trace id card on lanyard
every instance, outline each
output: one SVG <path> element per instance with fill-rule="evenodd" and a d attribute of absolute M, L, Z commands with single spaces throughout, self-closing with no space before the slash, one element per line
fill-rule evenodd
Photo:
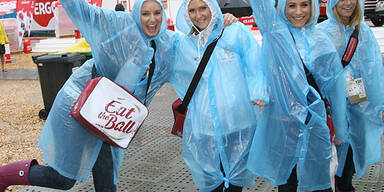
<path fill-rule="evenodd" d="M 364 83 L 362 78 L 358 78 L 356 79 L 352 79 L 347 81 L 346 85 L 347 89 L 347 95 L 349 99 L 351 104 L 356 104 L 367 100 L 367 97 L 365 88 Z"/>

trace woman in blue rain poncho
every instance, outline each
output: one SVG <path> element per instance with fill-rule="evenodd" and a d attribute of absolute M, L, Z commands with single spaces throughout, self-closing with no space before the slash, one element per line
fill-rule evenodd
<path fill-rule="evenodd" d="M 380 48 L 372 32 L 369 27 L 363 20 L 363 11 L 364 1 L 356 0 L 328 0 L 327 5 L 327 12 L 328 20 L 318 25 L 318 30 L 324 31 L 329 36 L 336 48 L 340 57 L 342 57 L 348 44 L 349 39 L 355 28 L 359 29 L 358 39 L 359 41 L 354 54 L 349 64 L 345 67 L 347 75 L 345 81 L 348 83 L 361 77 L 365 88 L 366 100 L 351 105 L 349 97 L 347 97 L 347 112 L 345 121 L 348 122 L 347 127 L 336 127 L 336 138 L 341 144 L 337 146 L 339 165 L 337 172 L 336 183 L 337 191 L 354 191 L 352 184 L 352 178 L 355 170 L 357 178 L 361 178 L 367 170 L 368 166 L 381 160 L 381 137 L 383 133 L 384 109 L 384 72 Z M 345 90 L 345 95 L 348 95 Z"/>
<path fill-rule="evenodd" d="M 235 23 L 223 29 L 223 18 L 216 0 L 184 0 L 179 9 L 176 21 L 176 26 L 183 34 L 175 43 L 175 59 L 170 78 L 170 82 L 178 95 L 183 98 L 206 48 L 213 41 L 223 33 L 216 46 L 189 104 L 183 132 L 183 150 L 182 155 L 193 176 L 194 182 L 201 191 L 223 191 L 224 186 L 229 191 L 241 191 L 242 187 L 251 187 L 254 183 L 254 178 L 246 167 L 249 147 L 257 124 L 258 107 L 253 105 L 252 100 L 256 103 L 267 103 L 268 100 L 259 45 L 249 30 L 242 23 Z"/>
<path fill-rule="evenodd" d="M 326 35 L 314 29 L 318 16 L 318 0 L 278 0 L 278 12 L 274 9 L 274 0 L 250 0 L 256 22 L 263 37 L 262 50 L 266 57 L 269 75 L 268 81 L 271 88 L 270 101 L 264 110 L 258 125 L 250 151 L 248 166 L 251 171 L 258 176 L 268 179 L 272 185 L 279 185 L 278 190 L 291 192 L 297 189 L 311 191 L 321 190 L 326 191 L 331 191 L 330 161 L 332 156 L 330 133 L 326 123 L 326 108 L 320 94 L 329 101 L 332 109 L 335 125 L 342 123 L 343 107 L 345 100 L 341 90 L 346 87 L 342 80 L 343 74 L 340 59 L 332 43 Z M 307 77 L 306 69 L 313 75 L 315 82 L 310 81 Z"/>
<path fill-rule="evenodd" d="M 123 158 L 124 150 L 107 144 L 89 132 L 70 116 L 70 110 L 87 82 L 91 77 L 92 69 L 95 65 L 97 75 L 104 76 L 124 86 L 148 105 L 156 92 L 168 79 L 169 72 L 167 60 L 171 46 L 172 34 L 166 30 L 166 16 L 160 0 L 136 0 L 134 5 L 132 14 L 103 9 L 90 5 L 83 0 L 61 0 L 62 4 L 74 23 L 84 36 L 91 46 L 93 59 L 89 60 L 74 72 L 57 95 L 41 134 L 38 146 L 44 151 L 43 156 L 48 166 L 37 165 L 36 160 L 23 161 L 5 165 L 0 167 L 0 192 L 4 191 L 7 186 L 15 184 L 34 185 L 59 189 L 70 189 L 76 180 L 85 181 L 92 170 L 96 191 L 116 191 L 117 179 L 117 174 Z M 153 57 L 155 61 L 155 68 L 148 94 L 145 99 L 147 79 L 145 75 Z M 152 40 L 156 46 L 155 50 L 150 46 Z"/>

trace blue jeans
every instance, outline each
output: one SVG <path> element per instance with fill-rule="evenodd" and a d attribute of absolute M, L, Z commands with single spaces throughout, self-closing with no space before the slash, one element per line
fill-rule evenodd
<path fill-rule="evenodd" d="M 97 159 L 92 169 L 93 178 L 95 190 L 97 192 L 116 192 L 116 187 L 114 184 L 113 163 L 110 145 L 103 143 L 103 144 Z M 31 185 L 56 189 L 63 190 L 68 190 L 72 188 L 75 184 L 76 180 L 71 179 L 61 175 L 55 170 L 52 167 L 40 165 L 35 165 L 30 168 L 29 174 L 29 178 Z"/>

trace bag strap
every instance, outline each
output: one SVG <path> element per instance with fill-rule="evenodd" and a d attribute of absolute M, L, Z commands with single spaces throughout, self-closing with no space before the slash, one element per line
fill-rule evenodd
<path fill-rule="evenodd" d="M 323 97 L 317 84 L 311 72 L 308 70 L 303 61 L 302 60 L 303 65 L 306 75 L 309 86 L 310 85 L 318 92 L 321 97 L 321 98 L 324 102 L 326 109 L 326 111 L 327 115 L 331 115 L 332 114 L 331 107 L 329 101 L 325 98 Z"/>
<path fill-rule="evenodd" d="M 181 104 L 177 109 L 180 113 L 185 114 L 185 112 L 190 101 L 193 95 L 201 77 L 208 62 L 218 41 L 221 38 L 223 31 L 217 39 L 216 39 L 211 43 L 210 43 L 205 51 L 203 56 L 195 73 L 191 82 L 189 86 L 186 94 Z"/>
<path fill-rule="evenodd" d="M 156 45 L 153 39 L 151 42 L 151 46 L 154 50 L 154 52 L 152 60 L 150 65 L 147 83 L 146 88 L 146 92 L 144 101 L 144 105 L 146 105 L 146 100 L 148 91 L 151 83 L 152 77 L 154 73 L 155 65 L 155 57 L 156 49 Z M 92 70 L 92 79 L 96 77 L 96 69 L 95 65 L 93 65 Z"/>
<path fill-rule="evenodd" d="M 151 42 L 151 46 L 154 50 L 154 52 L 152 60 L 150 65 L 147 83 L 145 97 L 144 101 L 144 105 L 146 105 L 146 101 L 149 88 L 151 83 L 152 77 L 154 73 L 155 65 L 155 57 L 156 49 L 156 45 L 153 39 L 152 41 L 151 39 L 150 44 Z"/>
<path fill-rule="evenodd" d="M 302 64 L 304 68 L 305 73 L 307 78 L 308 84 L 315 88 L 315 89 L 320 95 L 321 97 L 321 93 L 319 88 L 312 74 L 307 68 L 302 58 L 301 57 L 300 53 L 297 48 L 295 44 L 295 46 L 296 50 Z M 295 43 L 296 43 L 295 39 L 292 33 L 290 32 L 291 35 L 294 42 Z"/>
<path fill-rule="evenodd" d="M 303 61 L 303 66 L 305 71 L 308 83 L 310 85 L 320 94 L 321 98 L 323 98 L 321 94 L 320 90 L 312 74 L 307 68 L 304 63 Z"/>
<path fill-rule="evenodd" d="M 342 58 L 342 62 L 344 68 L 345 67 L 349 64 L 358 44 L 358 35 L 359 31 L 358 27 L 355 27 L 355 28 L 349 39 L 348 45 Z M 321 96 L 321 93 L 319 88 L 315 81 L 313 76 L 311 72 L 308 70 L 300 56 L 301 61 L 302 61 L 307 78 L 309 84 L 315 88 Z"/>
<path fill-rule="evenodd" d="M 310 85 L 318 92 L 322 99 L 324 99 L 321 94 L 320 90 L 312 74 L 307 68 L 303 60 L 300 55 L 299 51 L 298 51 L 296 46 L 295 45 L 297 53 L 304 68 L 305 74 L 309 85 Z M 291 33 L 292 38 L 295 44 L 295 40 L 293 34 Z"/>
<path fill-rule="evenodd" d="M 357 26 L 355 26 L 355 28 L 349 39 L 349 41 L 346 49 L 343 55 L 342 60 L 343 67 L 345 67 L 350 63 L 351 59 L 353 56 L 357 47 L 359 41 L 358 38 L 359 30 Z"/>
<path fill-rule="evenodd" d="M 309 85 L 310 85 L 317 91 L 321 98 L 324 102 L 326 108 L 326 112 L 329 117 L 332 113 L 330 104 L 327 99 L 323 97 L 317 84 L 312 74 L 307 68 L 300 55 L 299 56 L 303 65 L 304 69 L 307 79 Z"/>
<path fill-rule="evenodd" d="M 96 76 L 96 70 L 95 63 L 92 68 L 91 77 L 93 80 Z"/>

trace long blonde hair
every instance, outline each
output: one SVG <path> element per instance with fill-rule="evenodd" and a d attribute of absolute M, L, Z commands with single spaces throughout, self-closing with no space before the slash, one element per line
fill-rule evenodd
<path fill-rule="evenodd" d="M 360 1 L 361 0 L 357 0 L 356 6 L 355 9 L 352 14 L 350 18 L 349 23 L 346 23 L 348 24 L 342 22 L 340 14 L 337 11 L 336 6 L 333 7 L 333 12 L 335 16 L 335 17 L 339 24 L 344 24 L 346 26 L 353 26 L 357 25 L 358 28 L 360 28 L 360 24 L 362 21 L 362 7 Z"/>
<path fill-rule="evenodd" d="M 312 22 L 316 17 L 316 10 L 317 12 L 315 0 L 310 0 L 311 8 L 311 13 L 309 18 L 307 22 L 305 23 L 307 24 Z"/>

